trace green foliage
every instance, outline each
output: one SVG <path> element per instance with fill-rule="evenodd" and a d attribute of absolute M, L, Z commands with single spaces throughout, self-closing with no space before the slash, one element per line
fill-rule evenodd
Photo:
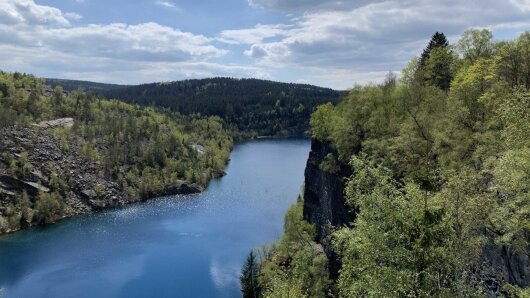
<path fill-rule="evenodd" d="M 278 245 L 273 247 L 270 252 L 262 261 L 259 281 L 262 288 L 263 297 L 325 297 L 331 289 L 331 282 L 328 276 L 327 269 L 327 260 L 321 247 L 313 242 L 315 231 L 313 226 L 304 220 L 302 215 L 303 205 L 301 198 L 299 198 L 298 202 L 288 210 L 285 217 L 284 232 Z"/>
<path fill-rule="evenodd" d="M 260 271 L 259 264 L 257 261 L 256 256 L 252 250 L 248 256 L 244 265 L 241 272 L 240 280 L 241 286 L 241 290 L 243 298 L 258 298 L 260 293 L 258 281 L 259 271 Z"/>
<path fill-rule="evenodd" d="M 262 80 L 249 79 L 213 78 L 200 80 L 188 80 L 175 82 L 148 84 L 113 90 L 105 92 L 106 97 L 147 106 L 152 105 L 169 109 L 184 115 L 200 114 L 221 117 L 234 131 L 236 137 L 253 137 L 263 135 L 287 136 L 292 135 L 301 135 L 309 131 L 309 119 L 311 114 L 318 105 L 328 102 L 336 103 L 344 92 L 308 85 L 280 83 Z"/>
<path fill-rule="evenodd" d="M 482 289 L 472 279 L 486 243 L 494 242 L 514 253 L 529 254 L 530 214 L 530 106 L 529 73 L 530 33 L 524 33 L 516 40 L 494 44 L 488 31 L 468 31 L 458 45 L 462 58 L 455 56 L 447 42 L 439 36 L 433 39 L 419 61 L 413 60 L 407 68 L 398 86 L 386 83 L 353 88 L 345 99 L 334 107 L 330 105 L 317 109 L 311 121 L 313 137 L 329 144 L 340 153 L 337 159 L 343 166 L 352 160 L 353 174 L 348 183 L 345 196 L 350 208 L 359 212 L 353 226 L 344 228 L 335 233 L 335 247 L 343 263 L 338 285 L 341 296 L 401 297 L 406 296 L 431 297 L 480 296 Z M 323 170 L 332 168 L 331 156 L 326 156 L 320 165 Z"/>
<path fill-rule="evenodd" d="M 35 211 L 34 218 L 37 223 L 42 224 L 52 223 L 53 222 L 61 217 L 63 209 L 63 202 L 59 194 L 53 192 L 51 193 L 41 193 L 39 194 L 35 203 L 34 210 Z"/>
<path fill-rule="evenodd" d="M 331 135 L 331 127 L 333 127 L 333 119 L 329 117 L 333 115 L 329 112 L 333 110 L 333 105 L 330 103 L 326 103 L 326 104 L 319 106 L 312 116 L 310 121 L 312 128 L 312 137 L 319 140 L 326 141 Z"/>
<path fill-rule="evenodd" d="M 139 199 L 155 195 L 182 180 L 206 185 L 209 180 L 221 173 L 229 157 L 232 144 L 232 140 L 223 121 L 217 116 L 206 117 L 195 114 L 186 116 L 165 110 L 158 110 L 151 107 L 145 108 L 116 101 L 104 100 L 92 95 L 77 91 L 65 93 L 60 86 L 56 86 L 54 91 L 46 90 L 41 80 L 31 76 L 0 73 L 0 101 L 2 108 L 11 109 L 15 116 L 4 124 L 25 126 L 38 121 L 49 120 L 59 117 L 72 117 L 75 123 L 73 127 L 59 127 L 51 129 L 51 133 L 58 141 L 58 146 L 65 154 L 78 155 L 87 161 L 99 163 L 105 168 L 106 174 L 118 181 L 131 197 Z M 25 178 L 32 170 L 27 154 L 23 152 L 18 160 L 9 161 L 11 170 L 18 178 Z M 64 196 L 69 188 L 64 181 L 52 173 L 51 188 Z M 28 109 L 29 101 L 40 109 Z M 199 145 L 202 152 L 196 151 Z"/>
<path fill-rule="evenodd" d="M 530 32 L 525 32 L 519 36 L 519 38 L 513 42 L 505 42 L 500 44 L 498 53 L 495 58 L 497 63 L 497 72 L 512 88 L 523 87 L 528 90 L 530 87 L 530 52 L 528 49 L 530 46 Z"/>
<path fill-rule="evenodd" d="M 498 242 L 512 247 L 516 251 L 530 254 L 530 249 L 527 236 L 530 231 L 530 222 L 527 217 L 530 212 L 530 129 L 530 93 L 518 91 L 506 100 L 503 104 L 500 112 L 505 125 L 501 134 L 505 149 L 498 160 L 494 165 L 493 173 L 497 186 L 497 191 L 502 194 L 497 201 L 498 205 L 492 217 L 493 229 L 499 233 Z"/>
<path fill-rule="evenodd" d="M 27 195 L 26 191 L 23 191 L 21 195 L 18 199 L 16 203 L 17 208 L 20 212 L 20 224 L 22 227 L 26 227 L 30 225 L 33 220 L 33 210 L 31 209 L 32 205 L 28 195 Z"/>
<path fill-rule="evenodd" d="M 505 292 L 507 297 L 522 298 L 530 298 L 530 289 L 523 289 L 519 287 L 511 285 L 508 284 L 503 287 L 503 291 Z"/>
<path fill-rule="evenodd" d="M 5 232 L 9 230 L 9 223 L 7 219 L 5 217 L 1 216 L 0 217 L 0 232 Z"/>
<path fill-rule="evenodd" d="M 450 84 L 453 77 L 454 70 L 455 66 L 454 63 L 455 59 L 454 54 L 449 47 L 438 47 L 431 50 L 428 57 L 422 70 L 422 75 L 426 83 L 430 85 L 436 86 L 446 91 L 449 90 Z"/>
<path fill-rule="evenodd" d="M 31 172 L 32 168 L 31 164 L 28 163 L 28 152 L 24 151 L 20 153 L 20 154 L 17 161 L 12 160 L 11 163 L 10 167 L 11 173 L 17 177 L 17 178 L 24 179 Z"/>
<path fill-rule="evenodd" d="M 436 32 L 432 37 L 427 46 L 424 50 L 419 60 L 418 65 L 414 73 L 415 78 L 418 82 L 422 82 L 431 85 L 436 86 L 445 91 L 449 89 L 451 81 L 453 76 L 456 58 L 444 34 L 442 33 Z M 406 74 L 410 77 L 410 65 L 406 70 Z"/>
<path fill-rule="evenodd" d="M 474 63 L 477 59 L 492 56 L 495 52 L 495 46 L 492 40 L 492 32 L 487 29 L 469 29 L 464 32 L 461 37 L 458 43 L 458 49 L 463 58 L 470 64 Z"/>
<path fill-rule="evenodd" d="M 51 88 L 55 88 L 58 86 L 62 87 L 64 90 L 69 92 L 76 91 L 90 92 L 99 94 L 105 92 L 103 91 L 111 90 L 128 87 L 128 86 L 124 85 L 108 84 L 91 82 L 87 81 L 72 80 L 62 79 L 53 79 L 48 78 L 44 79 L 44 84 L 51 86 Z"/>
<path fill-rule="evenodd" d="M 448 40 L 447 39 L 444 34 L 439 32 L 435 32 L 431 38 L 427 46 L 423 51 L 420 57 L 419 62 L 419 67 L 422 68 L 425 66 L 432 50 L 440 48 L 445 48 L 449 46 Z"/>
<path fill-rule="evenodd" d="M 375 167 L 363 158 L 353 157 L 352 164 L 354 174 L 346 186 L 346 199 L 351 206 L 359 211 L 354 228 L 343 228 L 335 233 L 335 246 L 341 257 L 343 264 L 338 284 L 341 297 L 426 297 L 465 296 L 476 291 L 464 284 L 472 268 L 459 262 L 464 251 L 475 256 L 480 252 L 481 246 L 477 244 L 466 250 L 459 247 L 455 250 L 455 246 L 464 241 L 463 230 L 474 236 L 476 229 L 462 227 L 461 218 L 474 213 L 464 215 L 467 204 L 460 201 L 455 208 L 459 209 L 453 214 L 450 205 L 438 202 L 442 198 L 421 190 L 414 184 L 401 185 L 393 179 L 391 171 L 380 167 Z M 480 241 L 480 237 L 475 240 L 467 238 L 465 242 Z M 453 199 L 454 194 L 444 194 Z"/>
<path fill-rule="evenodd" d="M 319 164 L 320 169 L 324 171 L 329 173 L 334 174 L 338 173 L 340 170 L 340 165 L 337 160 L 334 154 L 330 153 L 324 157 L 323 161 Z"/>

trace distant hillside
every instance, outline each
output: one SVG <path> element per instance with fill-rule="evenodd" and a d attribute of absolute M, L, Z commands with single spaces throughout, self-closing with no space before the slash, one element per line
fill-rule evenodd
<path fill-rule="evenodd" d="M 60 79 L 54 79 L 46 78 L 44 80 L 46 85 L 48 85 L 54 88 L 59 85 L 66 91 L 70 91 L 81 90 L 86 92 L 95 93 L 104 93 L 102 92 L 121 88 L 125 88 L 130 86 L 126 85 L 108 84 L 103 83 L 99 83 L 87 81 L 74 80 Z"/>
<path fill-rule="evenodd" d="M 205 115 L 216 115 L 222 118 L 244 136 L 268 135 L 273 136 L 302 135 L 308 131 L 310 115 L 318 105 L 328 102 L 336 103 L 345 92 L 303 84 L 283 83 L 254 79 L 212 78 L 211 79 L 189 80 L 165 83 L 146 84 L 124 88 L 108 90 L 103 93 L 108 97 L 142 105 L 151 105 L 167 108 L 185 114 L 199 113 Z"/>

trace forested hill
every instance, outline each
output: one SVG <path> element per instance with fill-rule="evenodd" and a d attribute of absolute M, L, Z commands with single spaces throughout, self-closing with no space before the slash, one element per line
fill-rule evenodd
<path fill-rule="evenodd" d="M 77 90 L 93 93 L 104 93 L 102 92 L 116 89 L 130 87 L 127 85 L 110 84 L 104 83 L 100 83 L 87 81 L 75 80 L 61 79 L 45 78 L 44 83 L 49 86 L 53 89 L 59 86 L 63 88 L 63 90 L 70 92 L 73 91 L 79 91 Z"/>
<path fill-rule="evenodd" d="M 151 105 L 168 108 L 185 115 L 196 113 L 219 116 L 244 136 L 249 137 L 261 135 L 301 135 L 308 131 L 310 115 L 318 105 L 328 102 L 336 103 L 345 92 L 303 84 L 283 83 L 264 80 L 252 79 L 212 78 L 210 79 L 199 79 L 162 83 L 147 84 L 106 91 L 107 98 L 113 98 L 142 105 Z"/>

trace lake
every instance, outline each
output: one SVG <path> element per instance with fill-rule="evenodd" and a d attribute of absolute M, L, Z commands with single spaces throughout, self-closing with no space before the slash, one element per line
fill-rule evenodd
<path fill-rule="evenodd" d="M 264 139 L 236 144 L 232 153 L 226 176 L 211 181 L 205 192 L 196 195 L 164 197 L 108 211 L 74 217 L 46 227 L 32 229 L 0 237 L 0 288 L 4 288 L 4 297 L 217 297 L 240 297 L 239 278 L 241 266 L 251 249 L 278 239 L 282 231 L 284 214 L 301 190 L 305 165 L 310 148 L 310 141 L 306 139 Z"/>

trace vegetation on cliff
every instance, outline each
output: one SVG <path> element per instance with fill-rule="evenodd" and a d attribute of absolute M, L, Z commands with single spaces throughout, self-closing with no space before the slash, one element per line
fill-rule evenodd
<path fill-rule="evenodd" d="M 81 92 L 64 93 L 59 86 L 52 92 L 48 91 L 42 80 L 29 75 L 0 72 L 0 153 L 0 232 L 18 229 L 32 224 L 53 222 L 57 218 L 79 212 L 71 201 L 80 201 L 91 208 L 111 206 L 171 192 L 171 188 L 184 183 L 193 183 L 204 186 L 211 177 L 221 175 L 229 156 L 232 140 L 219 117 L 203 117 L 196 115 L 183 116 L 177 113 L 136 106 L 113 100 L 104 100 L 92 95 Z M 36 127 L 35 123 L 63 117 L 65 122 L 44 122 Z M 13 191 L 1 187 L 18 184 L 23 187 Z M 90 185 L 83 184 L 79 180 L 87 180 Z M 36 192 L 22 192 L 27 188 Z M 116 189 L 112 194 L 109 189 Z"/>
<path fill-rule="evenodd" d="M 320 170 L 336 173 L 338 164 L 351 166 L 353 175 L 347 178 L 345 196 L 348 207 L 356 212 L 356 219 L 350 226 L 339 228 L 334 234 L 334 248 L 342 263 L 335 293 L 342 297 L 465 297 L 490 294 L 523 297 L 529 294 L 520 288 L 528 278 L 523 275 L 500 281 L 496 273 L 503 268 L 492 268 L 494 273 L 484 273 L 484 253 L 487 245 L 499 247 L 513 256 L 519 255 L 524 259 L 530 255 L 529 235 L 530 187 L 530 32 L 523 33 L 514 41 L 493 42 L 491 33 L 486 30 L 470 30 L 464 33 L 457 47 L 450 46 L 442 33 L 435 34 L 420 59 L 413 59 L 399 80 L 391 74 L 383 84 L 355 87 L 337 107 L 330 104 L 320 106 L 311 118 L 313 137 L 335 148 L 338 153 L 329 155 L 321 163 Z M 307 266 L 298 270 L 309 271 L 311 267 Z M 307 294 L 298 297 L 319 297 Z M 293 270 L 293 265 L 284 270 Z"/>
<path fill-rule="evenodd" d="M 332 285 L 327 272 L 327 260 L 321 246 L 313 242 L 315 231 L 314 226 L 303 220 L 303 202 L 300 196 L 297 203 L 288 210 L 285 216 L 284 233 L 278 243 L 261 249 L 259 254 L 261 263 L 257 270 L 259 275 L 257 284 L 252 287 L 257 290 L 250 295 L 243 291 L 243 298 L 258 297 L 274 297 L 278 298 L 289 297 L 326 297 Z M 242 290 L 249 288 L 249 283 L 242 279 Z M 243 274 L 248 271 L 247 266 L 242 269 Z"/>

